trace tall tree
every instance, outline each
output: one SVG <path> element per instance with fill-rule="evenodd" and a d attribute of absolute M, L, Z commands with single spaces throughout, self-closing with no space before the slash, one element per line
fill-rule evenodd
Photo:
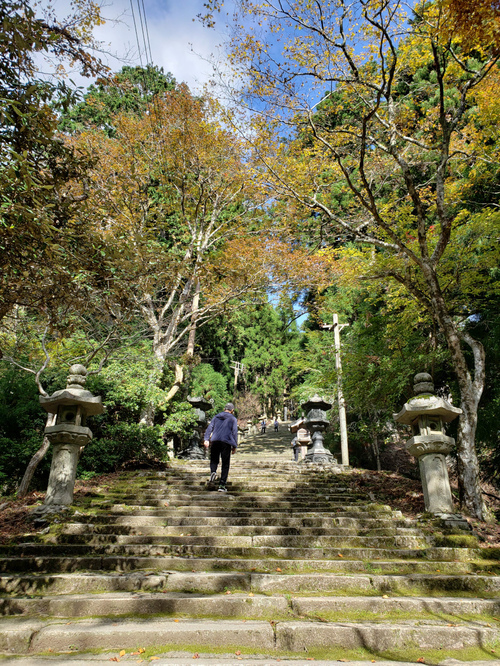
<path fill-rule="evenodd" d="M 420 3 L 407 16 L 403 2 L 362 2 L 246 0 L 237 4 L 247 19 L 238 21 L 232 41 L 232 60 L 244 76 L 242 100 L 259 113 L 257 122 L 268 127 L 268 137 L 262 144 L 250 137 L 268 171 L 267 182 L 302 228 L 307 217 L 309 228 L 321 227 L 323 241 L 335 248 L 347 240 L 354 240 L 361 248 L 365 277 L 397 281 L 428 312 L 446 340 L 459 387 L 462 411 L 458 432 L 458 467 L 465 506 L 474 517 L 487 517 L 479 483 L 479 469 L 474 445 L 478 405 L 484 387 L 485 357 L 483 345 L 471 335 L 463 320 L 475 311 L 457 286 L 464 275 L 453 271 L 453 263 L 463 259 L 461 252 L 473 247 L 471 260 L 467 265 L 467 276 L 485 285 L 491 277 L 491 259 L 496 251 L 491 241 L 481 250 L 481 234 L 492 241 L 498 225 L 498 213 L 486 205 L 473 225 L 464 181 L 477 175 L 470 166 L 495 160 L 499 142 L 484 141 L 478 134 L 481 94 L 497 71 L 498 52 L 489 38 L 471 48 L 466 41 L 449 39 L 445 24 L 448 14 L 440 3 Z M 486 257 L 486 265 L 474 260 L 480 255 Z M 315 109 L 323 99 L 322 114 Z"/>
<path fill-rule="evenodd" d="M 107 132 L 111 137 L 114 133 L 113 118 L 122 113 L 139 116 L 144 115 L 151 104 L 166 91 L 173 90 L 177 84 L 171 73 L 164 73 L 163 68 L 148 64 L 146 67 L 136 66 L 125 66 L 118 72 L 105 77 L 100 77 L 95 84 L 90 85 L 81 101 L 75 104 L 61 117 L 60 128 L 64 131 L 71 133 L 88 128 L 99 128 Z"/>
<path fill-rule="evenodd" d="M 47 57 L 61 68 L 69 64 L 77 66 L 85 76 L 95 75 L 104 69 L 90 53 L 89 48 L 92 44 L 92 26 L 101 21 L 97 5 L 89 1 L 78 3 L 72 15 L 58 22 L 52 15 L 39 16 L 27 0 L 0 0 L 0 126 L 0 320 L 16 304 L 48 306 L 68 299 L 79 259 L 76 247 L 85 236 L 80 225 L 74 224 L 75 214 L 81 199 L 70 194 L 66 185 L 73 178 L 82 178 L 88 167 L 88 159 L 62 142 L 57 132 L 57 113 L 67 107 L 74 99 L 75 92 L 62 80 L 42 78 L 37 71 L 37 59 Z"/>
<path fill-rule="evenodd" d="M 217 104 L 212 98 L 195 98 L 185 85 L 157 97 L 144 115 L 119 114 L 113 118 L 114 136 L 100 129 L 87 129 L 74 137 L 73 143 L 90 153 L 98 166 L 92 173 L 91 194 L 86 203 L 86 215 L 107 246 L 102 258 L 113 292 L 128 294 L 148 327 L 160 373 L 167 358 L 183 354 L 193 355 L 196 328 L 210 317 L 232 297 L 263 286 L 264 272 L 258 265 L 259 253 L 251 233 L 257 226 L 257 201 L 242 141 L 227 129 L 218 118 Z M 183 363 L 177 363 L 175 381 L 170 398 L 177 391 L 183 379 Z"/>

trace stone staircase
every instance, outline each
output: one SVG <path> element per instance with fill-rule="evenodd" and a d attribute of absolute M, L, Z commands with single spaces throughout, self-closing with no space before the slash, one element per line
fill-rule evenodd
<path fill-rule="evenodd" d="M 119 484 L 81 502 L 67 522 L 55 523 L 37 540 L 0 548 L 0 652 L 6 664 L 104 664 L 113 661 L 167 664 L 292 664 L 350 662 L 354 664 L 464 663 L 477 665 L 500 657 L 500 562 L 484 560 L 469 535 L 432 534 L 432 525 L 418 524 L 352 490 L 348 473 L 308 468 L 291 462 L 290 435 L 284 429 L 246 440 L 232 460 L 227 495 L 208 488 L 208 463 L 175 461 L 166 472 L 124 474 Z"/>

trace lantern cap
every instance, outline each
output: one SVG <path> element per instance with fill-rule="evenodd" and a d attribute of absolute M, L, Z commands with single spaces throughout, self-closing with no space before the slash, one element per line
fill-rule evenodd
<path fill-rule="evenodd" d="M 413 424 L 418 417 L 423 415 L 432 416 L 440 416 L 445 423 L 449 423 L 462 413 L 462 410 L 453 406 L 443 398 L 435 396 L 416 396 L 403 406 L 403 408 L 399 413 L 392 415 L 395 421 L 402 424 L 409 425 Z"/>
<path fill-rule="evenodd" d="M 213 403 L 206 399 L 205 398 L 196 396 L 197 397 L 188 396 L 187 401 L 194 407 L 202 410 L 207 411 L 213 407 Z"/>
<path fill-rule="evenodd" d="M 321 397 L 317 393 L 306 402 L 301 405 L 301 406 L 306 412 L 313 409 L 316 409 L 324 411 L 328 411 L 332 406 L 332 404 L 328 402 Z"/>
<path fill-rule="evenodd" d="M 428 394 L 434 394 L 434 386 L 433 379 L 431 375 L 427 373 L 417 373 L 414 377 L 414 383 L 413 388 L 415 395 Z"/>
<path fill-rule="evenodd" d="M 104 411 L 101 398 L 95 396 L 89 391 L 84 388 L 87 374 L 87 369 L 82 364 L 75 364 L 70 367 L 66 388 L 55 392 L 51 396 L 45 397 L 40 395 L 39 400 L 42 408 L 49 413 L 57 413 L 59 405 L 74 405 L 82 407 L 86 415 L 90 416 L 100 414 Z"/>

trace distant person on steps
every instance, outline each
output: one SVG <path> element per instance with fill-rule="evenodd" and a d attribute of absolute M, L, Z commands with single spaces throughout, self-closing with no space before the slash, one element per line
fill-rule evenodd
<path fill-rule="evenodd" d="M 215 483 L 217 468 L 221 459 L 221 474 L 218 488 L 219 492 L 227 492 L 226 484 L 230 465 L 230 458 L 232 453 L 235 453 L 237 446 L 237 420 L 234 414 L 235 407 L 233 403 L 227 403 L 223 412 L 219 413 L 212 419 L 205 432 L 204 439 L 204 446 L 206 450 L 210 445 L 210 483 Z"/>

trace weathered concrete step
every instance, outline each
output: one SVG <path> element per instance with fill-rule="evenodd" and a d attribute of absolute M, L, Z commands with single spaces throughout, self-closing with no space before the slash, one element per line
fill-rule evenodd
<path fill-rule="evenodd" d="M 168 615 L 203 618 L 211 617 L 253 619 L 284 619 L 294 617 L 296 613 L 284 596 L 256 595 L 252 592 L 244 594 L 240 593 L 217 595 L 196 595 L 180 592 L 140 593 L 125 593 L 90 594 L 51 596 L 36 598 L 0 598 L 0 615 L 5 616 L 68 618 L 125 616 L 132 617 L 154 615 Z"/>
<path fill-rule="evenodd" d="M 383 574 L 405 574 L 418 573 L 433 574 L 437 573 L 449 575 L 479 573 L 500 573 L 498 562 L 485 561 L 463 562 L 450 561 L 404 560 L 400 559 L 388 560 L 350 560 L 338 557 L 334 559 L 288 559 L 234 558 L 158 556 L 108 556 L 80 557 L 70 556 L 34 557 L 5 557 L 0 560 L 0 573 L 35 572 L 51 574 L 58 573 L 96 571 L 132 572 L 147 571 L 159 572 L 174 571 L 254 571 L 265 572 L 276 571 L 288 573 L 307 572 L 362 573 Z"/>
<path fill-rule="evenodd" d="M 296 573 L 292 575 L 274 573 L 238 572 L 210 572 L 189 570 L 185 572 L 170 572 L 162 574 L 132 573 L 87 573 L 40 575 L 0 575 L 0 595 L 37 595 L 92 594 L 108 592 L 178 592 L 208 594 L 222 593 L 228 590 L 270 594 L 295 594 L 304 595 L 315 593 L 334 595 L 341 594 L 387 594 L 420 595 L 428 593 L 435 595 L 458 594 L 495 595 L 497 603 L 500 590 L 500 576 L 427 574 L 392 575 L 359 573 Z"/>
<path fill-rule="evenodd" d="M 158 593 L 148 593 L 142 592 L 48 596 L 35 598 L 18 597 L 0 598 L 0 616 L 70 618 L 125 616 L 131 617 L 157 615 L 198 618 L 245 619 L 270 619 L 274 621 L 300 618 L 343 621 L 356 620 L 362 615 L 364 621 L 391 617 L 401 620 L 403 614 L 412 619 L 453 617 L 453 621 L 480 616 L 500 628 L 500 621 L 496 624 L 494 617 L 500 610 L 500 600 L 414 597 L 410 598 L 381 596 L 377 597 L 301 597 L 288 600 L 282 595 L 274 596 L 242 592 L 208 595 L 166 591 Z"/>
<path fill-rule="evenodd" d="M 266 525 L 217 525 L 206 526 L 203 521 L 198 521 L 202 524 L 187 524 L 183 526 L 162 526 L 146 525 L 128 526 L 111 524 L 73 523 L 66 523 L 60 533 L 62 535 L 133 535 L 166 536 L 170 535 L 187 536 L 261 535 L 328 536 L 364 536 L 369 537 L 388 536 L 420 536 L 422 531 L 416 528 L 403 527 L 380 528 L 356 530 L 352 527 L 302 527 Z"/>
<path fill-rule="evenodd" d="M 462 649 L 468 647 L 487 649 L 498 645 L 499 633 L 497 629 L 479 623 L 450 626 L 445 621 L 423 621 L 399 623 L 351 623 L 286 621 L 274 623 L 253 620 L 246 621 L 204 620 L 169 620 L 149 618 L 143 621 L 121 620 L 115 618 L 107 621 L 100 619 L 66 623 L 48 623 L 18 620 L 1 622 L 0 649 L 3 653 L 11 652 L 36 654 L 47 651 L 56 652 L 71 650 L 136 649 L 145 645 L 159 645 L 182 648 L 186 646 L 210 649 L 227 648 L 227 651 L 250 649 L 261 655 L 281 650 L 301 654 L 315 648 L 363 648 L 377 652 L 393 649 L 408 649 L 418 645 L 422 649 Z"/>
<path fill-rule="evenodd" d="M 362 536 L 340 535 L 321 536 L 315 535 L 229 535 L 225 534 L 220 536 L 212 534 L 199 535 L 191 534 L 150 536 L 152 535 L 70 535 L 62 534 L 55 538 L 54 545 L 74 545 L 99 546 L 126 545 L 148 545 L 152 547 L 178 545 L 186 546 L 255 548 L 255 547 L 292 548 L 321 548 L 325 547 L 338 549 L 355 548 L 373 549 L 388 548 L 420 549 L 430 546 L 423 536 Z"/>
<path fill-rule="evenodd" d="M 279 512 L 263 507 L 250 510 L 241 509 L 228 497 L 225 505 L 221 502 L 220 507 L 212 509 L 194 506 L 154 509 L 127 507 L 117 505 L 111 510 L 94 514 L 94 519 L 96 523 L 98 516 L 103 515 L 109 520 L 113 515 L 134 516 L 152 516 L 165 517 L 176 516 L 227 517 L 230 510 L 231 516 L 253 518 L 265 517 L 272 520 L 274 525 L 283 519 L 283 512 Z M 375 513 L 366 512 L 361 509 L 357 512 L 354 508 L 348 511 L 340 507 L 338 511 L 322 512 L 321 517 L 333 519 L 339 517 L 349 517 L 361 519 L 366 518 L 376 518 Z M 287 517 L 318 518 L 317 512 L 298 510 L 287 510 Z M 221 493 L 221 497 L 227 498 Z"/>
<path fill-rule="evenodd" d="M 352 527 L 358 529 L 362 528 L 389 527 L 406 527 L 408 522 L 397 518 L 377 519 L 373 518 L 359 519 L 349 517 L 301 515 L 281 515 L 279 523 L 274 516 L 241 516 L 230 514 L 226 511 L 222 516 L 180 516 L 173 513 L 167 516 L 145 515 L 143 513 L 115 515 L 103 514 L 92 514 L 86 515 L 77 511 L 72 518 L 80 523 L 117 526 L 152 526 L 199 525 L 222 526 L 226 525 L 243 526 L 274 526 L 278 524 L 283 527 L 305 527 L 328 528 L 338 526 Z"/>
<path fill-rule="evenodd" d="M 296 494 L 303 495 L 308 495 L 311 499 L 328 495 L 334 495 L 339 494 L 337 490 L 329 484 L 322 485 L 280 480 L 272 481 L 245 480 L 235 481 L 231 476 L 227 482 L 227 486 L 230 491 L 238 494 L 247 495 L 272 494 L 279 495 L 283 497 L 290 497 Z M 175 482 L 166 484 L 164 488 L 159 490 L 159 492 L 166 492 L 168 487 L 169 492 L 194 493 L 207 491 L 208 485 L 207 478 L 185 481 L 176 480 Z M 355 496 L 363 497 L 367 498 L 367 494 L 356 494 Z M 350 491 L 345 491 L 345 494 L 348 499 L 351 495 Z"/>
<path fill-rule="evenodd" d="M 22 665 L 19 659 L 8 657 L 2 660 L 2 666 L 46 666 L 48 662 L 52 666 L 109 666 L 111 660 L 117 660 L 118 650 L 105 655 L 85 654 L 78 655 L 68 654 L 61 658 L 51 657 L 49 662 L 47 657 L 22 657 Z M 197 666 L 275 666 L 276 659 L 261 659 L 253 657 L 234 657 L 230 655 L 202 653 L 197 656 Z M 193 656 L 187 657 L 179 657 L 177 650 L 175 656 L 157 657 L 154 662 L 155 666 L 193 666 Z M 482 661 L 466 662 L 453 659 L 439 662 L 439 666 L 495 666 L 500 666 L 500 661 Z M 310 660 L 296 657 L 292 659 L 279 658 L 279 666 L 310 666 Z M 386 661 L 377 659 L 377 666 L 415 666 L 415 661 Z M 339 659 L 332 660 L 314 659 L 314 666 L 338 666 Z M 373 658 L 367 661 L 349 660 L 349 666 L 372 666 Z M 128 657 L 132 658 L 137 656 L 132 652 L 119 660 L 124 662 Z"/>
<path fill-rule="evenodd" d="M 321 546 L 314 547 L 274 546 L 241 545 L 241 541 L 247 537 L 228 537 L 229 541 L 234 539 L 235 545 L 221 545 L 204 542 L 199 545 L 193 543 L 195 538 L 172 537 L 171 540 L 178 543 L 150 545 L 152 544 L 113 544 L 99 545 L 65 544 L 58 545 L 46 544 L 24 544 L 17 546 L 0 548 L 0 554 L 23 557 L 78 556 L 82 557 L 90 555 L 95 557 L 104 555 L 131 556 L 161 556 L 176 555 L 180 556 L 229 558 L 240 557 L 244 558 L 301 559 L 332 559 L 341 558 L 350 560 L 354 559 L 371 560 L 387 559 L 398 560 L 421 558 L 442 561 L 473 559 L 474 551 L 464 548 L 459 549 L 430 547 L 426 548 L 405 548 L 351 547 L 341 546 L 337 547 Z M 255 537 L 255 539 L 264 539 L 267 537 Z M 224 538 L 214 537 L 213 541 Z"/>
<path fill-rule="evenodd" d="M 326 498 L 316 500 L 306 499 L 302 500 L 298 499 L 286 500 L 282 498 L 267 498 L 263 501 L 255 497 L 243 498 L 238 495 L 237 504 L 239 510 L 252 510 L 262 508 L 275 510 L 284 509 L 304 510 L 306 500 L 308 511 L 326 511 L 335 510 L 346 506 L 346 497 L 330 501 Z M 97 501 L 92 503 L 92 507 L 109 506 L 109 510 L 114 511 L 113 507 L 141 508 L 148 507 L 153 509 L 164 506 L 177 507 L 181 508 L 199 504 L 206 508 L 215 507 L 220 507 L 220 496 L 214 492 L 209 492 L 206 497 L 197 502 L 194 498 L 175 499 L 169 496 L 147 499 L 139 499 L 134 495 L 128 502 L 126 498 L 113 505 Z M 356 500 L 352 500 L 350 505 L 356 505 Z M 360 509 L 363 504 L 363 500 L 359 500 Z"/>

